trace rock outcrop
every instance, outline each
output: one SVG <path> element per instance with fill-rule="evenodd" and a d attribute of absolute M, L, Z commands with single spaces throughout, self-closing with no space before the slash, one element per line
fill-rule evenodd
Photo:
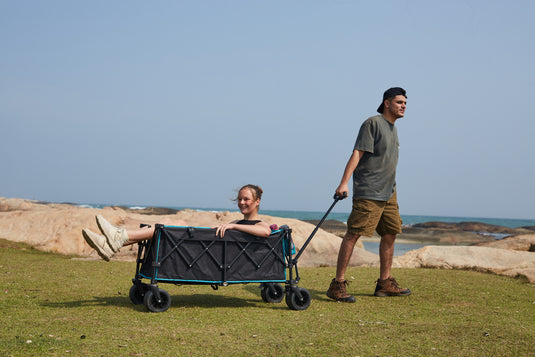
<path fill-rule="evenodd" d="M 151 210 L 150 214 L 142 214 L 137 210 L 128 210 L 118 207 L 107 207 L 100 209 L 78 207 L 68 204 L 54 204 L 17 199 L 0 198 L 0 237 L 11 241 L 27 243 L 40 250 L 69 255 L 98 258 L 96 252 L 86 244 L 81 233 L 82 228 L 87 227 L 98 233 L 98 228 L 95 221 L 95 215 L 101 214 L 113 224 L 131 229 L 137 229 L 140 223 L 154 224 L 164 219 L 187 221 L 190 226 L 211 227 L 242 218 L 240 212 L 210 212 L 187 209 L 171 214 L 162 215 L 156 214 Z M 335 266 L 341 238 L 319 229 L 301 257 L 298 266 Z M 297 249 L 301 247 L 314 229 L 312 224 L 293 219 L 267 216 L 261 215 L 261 219 L 267 222 L 281 226 L 285 224 L 292 228 L 292 236 Z M 378 255 L 365 251 L 360 245 L 352 258 L 350 265 L 367 266 L 377 265 L 379 260 Z M 112 259 L 123 260 L 134 260 L 137 253 L 137 244 L 124 248 Z M 171 212 L 159 210 L 159 212 Z"/>
<path fill-rule="evenodd" d="M 452 231 L 450 230 L 488 234 L 504 234 L 513 235 L 534 233 L 529 227 L 513 228 L 478 222 L 460 222 L 456 223 L 431 221 L 431 222 L 418 223 L 411 226 L 414 228 L 434 229 L 447 230 Z"/>
<path fill-rule="evenodd" d="M 402 256 L 394 259 L 393 267 L 415 268 L 467 269 L 485 272 L 490 272 L 513 277 L 518 276 L 522 276 L 528 279 L 531 283 L 535 283 L 535 254 L 525 251 L 518 251 L 478 246 L 427 246 L 422 248 L 408 252 Z"/>
<path fill-rule="evenodd" d="M 500 240 L 496 240 L 488 242 L 478 244 L 478 246 L 482 246 L 496 248 L 505 249 L 509 250 L 522 251 L 535 252 L 535 234 L 528 234 L 526 235 L 521 235 L 509 237 Z"/>

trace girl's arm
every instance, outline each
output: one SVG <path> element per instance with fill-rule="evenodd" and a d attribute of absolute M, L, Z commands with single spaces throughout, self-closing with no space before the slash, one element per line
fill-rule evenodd
<path fill-rule="evenodd" d="M 246 233 L 260 237 L 268 237 L 271 233 L 271 229 L 269 225 L 265 222 L 258 222 L 257 224 L 253 225 L 238 224 L 234 223 L 223 224 L 219 226 L 212 228 L 216 228 L 216 235 L 222 237 L 223 237 L 227 229 L 232 229 L 237 230 Z"/>

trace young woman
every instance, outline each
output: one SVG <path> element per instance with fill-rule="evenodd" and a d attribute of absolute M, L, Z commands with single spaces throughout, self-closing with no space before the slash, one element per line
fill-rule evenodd
<path fill-rule="evenodd" d="M 102 235 L 97 234 L 86 228 L 82 230 L 84 238 L 91 247 L 96 250 L 100 257 L 107 261 L 123 246 L 130 245 L 145 240 L 153 238 L 155 227 L 147 227 L 134 230 L 128 230 L 114 226 L 106 220 L 101 215 L 97 215 L 96 220 Z M 268 237 L 271 233 L 271 227 L 265 222 L 259 220 L 258 214 L 261 198 L 263 191 L 259 186 L 249 184 L 242 187 L 239 191 L 236 199 L 239 210 L 243 215 L 243 219 L 226 224 L 222 224 L 211 228 L 216 228 L 216 236 L 223 237 L 227 230 L 232 229 L 240 231 L 261 237 Z M 160 223 L 166 225 L 188 226 L 186 222 L 179 220 L 174 220 L 164 219 Z"/>

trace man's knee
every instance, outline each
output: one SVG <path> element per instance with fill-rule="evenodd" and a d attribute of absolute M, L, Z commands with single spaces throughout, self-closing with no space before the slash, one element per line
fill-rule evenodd
<path fill-rule="evenodd" d="M 385 234 L 381 236 L 381 239 L 392 241 L 396 240 L 397 234 Z"/>
<path fill-rule="evenodd" d="M 396 234 L 385 234 L 381 236 L 381 245 L 393 246 L 395 242 L 395 240 L 397 236 Z"/>
<path fill-rule="evenodd" d="M 344 241 L 351 242 L 356 242 L 360 237 L 360 235 L 359 234 L 347 232 L 343 238 Z"/>

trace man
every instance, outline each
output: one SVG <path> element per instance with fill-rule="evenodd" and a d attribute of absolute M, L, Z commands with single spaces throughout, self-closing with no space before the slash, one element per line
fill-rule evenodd
<path fill-rule="evenodd" d="M 327 292 L 328 297 L 341 302 L 355 302 L 355 297 L 347 293 L 347 287 L 348 283 L 345 279 L 345 273 L 355 245 L 360 236 L 371 236 L 375 230 L 381 237 L 379 250 L 380 262 L 380 276 L 376 283 L 375 296 L 406 296 L 411 293 L 409 289 L 401 288 L 390 274 L 393 259 L 394 243 L 397 234 L 401 233 L 401 227 L 402 223 L 397 202 L 395 176 L 398 157 L 399 142 L 395 125 L 396 120 L 403 117 L 406 107 L 406 91 L 399 87 L 393 87 L 384 92 L 383 101 L 377 110 L 381 115 L 370 117 L 362 124 L 351 156 L 345 168 L 340 184 L 336 190 L 336 194 L 340 197 L 348 193 L 348 186 L 349 180 L 353 175 L 353 208 L 347 223 L 347 230 L 340 247 L 337 264 L 336 277 L 332 281 Z"/>

